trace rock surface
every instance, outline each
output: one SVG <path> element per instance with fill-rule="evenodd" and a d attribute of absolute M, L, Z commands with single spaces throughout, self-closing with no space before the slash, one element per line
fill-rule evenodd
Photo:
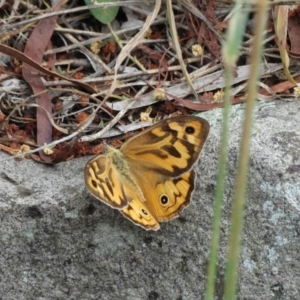
<path fill-rule="evenodd" d="M 114 299 L 137 300 L 173 299 L 182 300 L 204 299 L 213 209 L 213 201 L 220 140 L 221 109 L 200 114 L 211 122 L 211 132 L 196 169 L 198 174 L 197 188 L 191 204 L 178 219 L 164 224 L 159 232 L 147 232 L 129 222 L 118 212 L 93 199 L 84 187 L 83 168 L 89 157 L 74 160 L 51 167 L 39 164 L 29 160 L 16 161 L 11 159 L 2 161 L 8 155 L 0 153 L 1 166 L 0 177 L 0 298 L 5 300 L 26 299 Z M 265 104 L 259 103 L 256 109 L 253 129 L 248 188 L 240 263 L 238 294 L 238 299 L 300 299 L 300 159 L 299 155 L 300 143 L 299 126 L 300 102 L 276 102 Z M 232 196 L 237 164 L 239 143 L 244 110 L 242 104 L 232 107 L 230 150 L 222 226 L 222 235 L 217 284 L 216 299 L 222 299 L 224 265 L 230 210 L 230 200 Z"/>

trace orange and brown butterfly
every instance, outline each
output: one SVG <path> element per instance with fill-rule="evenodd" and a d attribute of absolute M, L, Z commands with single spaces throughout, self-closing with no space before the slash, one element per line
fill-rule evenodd
<path fill-rule="evenodd" d="M 114 208 L 120 210 L 123 215 L 134 223 L 148 230 L 156 230 L 160 228 L 159 222 L 169 221 L 178 215 L 190 202 L 195 183 L 195 172 L 191 170 L 198 158 L 209 131 L 209 123 L 202 118 L 190 116 L 179 116 L 164 120 L 126 141 L 119 150 L 108 146 L 105 154 L 94 157 L 86 164 L 84 173 L 86 185 L 90 193 L 101 201 Z"/>

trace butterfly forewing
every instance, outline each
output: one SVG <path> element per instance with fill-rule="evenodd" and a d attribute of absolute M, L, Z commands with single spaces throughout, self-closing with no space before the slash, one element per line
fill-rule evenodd
<path fill-rule="evenodd" d="M 136 136 L 124 144 L 121 150 L 128 161 L 133 164 L 141 164 L 145 169 L 154 170 L 159 173 L 171 177 L 177 177 L 190 170 L 192 166 L 197 160 L 200 152 L 207 137 L 209 129 L 209 125 L 207 121 L 201 118 L 195 117 L 176 117 L 176 118 L 165 120 L 157 124 Z"/>
<path fill-rule="evenodd" d="M 85 179 L 89 192 L 99 200 L 104 202 L 110 206 L 114 208 L 121 209 L 128 205 L 128 201 L 127 196 L 125 192 L 124 186 L 120 178 L 120 175 L 114 164 L 112 162 L 110 158 L 103 155 L 101 155 L 90 160 L 87 164 L 85 168 Z"/>

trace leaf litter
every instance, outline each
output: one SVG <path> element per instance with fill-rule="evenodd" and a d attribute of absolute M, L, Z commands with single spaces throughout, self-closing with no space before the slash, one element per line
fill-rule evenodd
<path fill-rule="evenodd" d="M 177 115 L 188 115 L 198 111 L 210 110 L 223 105 L 224 69 L 222 61 L 221 48 L 234 5 L 234 1 L 214 0 L 148 1 L 102 1 L 98 4 L 84 5 L 78 1 L 67 2 L 60 0 L 52 7 L 51 2 L 21 1 L 12 5 L 12 1 L 0 2 L 1 23 L 0 28 L 0 149 L 16 157 L 28 157 L 44 163 L 55 163 L 83 155 L 99 153 L 104 150 L 100 141 L 104 139 L 116 145 L 136 132 L 158 120 Z M 292 90 L 299 78 L 297 71 L 297 61 L 300 55 L 297 34 L 299 25 L 296 21 L 300 11 L 298 6 L 284 5 L 279 1 L 273 1 L 265 40 L 264 63 L 260 65 L 261 77 L 258 99 L 264 102 L 286 97 L 298 99 L 297 93 Z M 251 16 L 240 52 L 240 59 L 236 63 L 236 73 L 231 92 L 232 104 L 244 102 L 245 82 L 251 76 L 247 60 L 251 51 L 252 30 Z M 103 24 L 93 17 L 90 10 L 100 8 L 103 15 L 106 7 L 119 7 L 116 18 L 101 17 Z M 255 0 L 251 10 L 255 12 Z"/>

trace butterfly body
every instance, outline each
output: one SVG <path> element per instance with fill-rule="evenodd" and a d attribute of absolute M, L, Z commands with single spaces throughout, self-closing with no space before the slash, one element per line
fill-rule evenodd
<path fill-rule="evenodd" d="M 186 117 L 182 116 L 165 120 L 158 123 L 124 143 L 120 150 L 109 147 L 105 155 L 96 156 L 88 162 L 85 168 L 85 179 L 88 189 L 93 196 L 112 207 L 120 210 L 122 214 L 136 224 L 147 230 L 159 230 L 159 222 L 170 220 L 175 217 L 189 204 L 192 192 L 194 188 L 195 174 L 191 169 L 198 158 L 209 131 L 209 125 L 206 120 L 196 117 Z"/>

